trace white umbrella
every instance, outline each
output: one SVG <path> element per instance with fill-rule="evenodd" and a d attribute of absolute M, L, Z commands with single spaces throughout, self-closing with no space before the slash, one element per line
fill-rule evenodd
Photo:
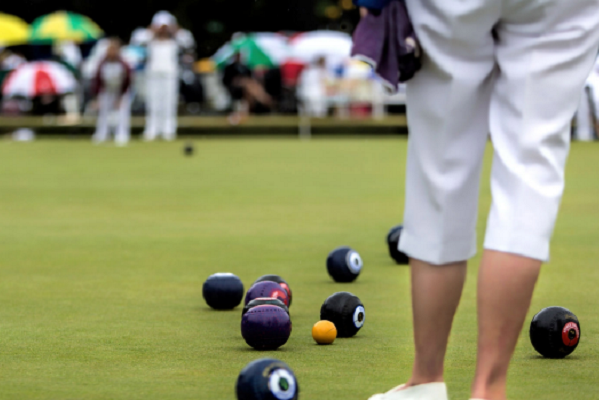
<path fill-rule="evenodd" d="M 77 82 L 72 73 L 64 66 L 56 62 L 46 61 L 38 61 L 24 64 L 9 74 L 5 81 L 2 91 L 5 96 L 9 97 L 20 96 L 29 98 L 42 95 L 59 95 L 74 92 L 77 86 Z"/>
<path fill-rule="evenodd" d="M 295 61 L 300 61 L 304 63 L 311 63 L 320 57 L 324 57 L 330 67 L 341 64 L 350 57 L 352 46 L 352 37 L 348 34 L 336 31 L 311 31 L 299 35 L 290 40 L 291 56 Z"/>

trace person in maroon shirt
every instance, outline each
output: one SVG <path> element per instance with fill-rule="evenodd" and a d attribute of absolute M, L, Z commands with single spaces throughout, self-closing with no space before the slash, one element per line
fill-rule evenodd
<path fill-rule="evenodd" d="M 131 84 L 132 73 L 130 68 L 123 60 L 120 55 L 121 45 L 119 40 L 112 38 L 108 45 L 105 57 L 98 67 L 93 87 L 94 93 L 97 99 L 98 117 L 96 131 L 92 138 L 94 143 L 101 143 L 109 140 L 111 125 L 115 125 L 115 143 L 120 146 L 126 145 L 130 139 L 130 115 L 131 104 L 129 91 Z"/>

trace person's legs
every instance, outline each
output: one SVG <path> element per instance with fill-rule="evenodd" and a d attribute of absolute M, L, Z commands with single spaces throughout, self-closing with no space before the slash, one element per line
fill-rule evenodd
<path fill-rule="evenodd" d="M 93 143 L 98 143 L 107 142 L 109 134 L 110 114 L 113 106 L 112 102 L 111 93 L 100 93 L 98 96 L 98 115 L 96 127 L 96 130 L 92 138 Z"/>
<path fill-rule="evenodd" d="M 121 101 L 120 106 L 118 111 L 119 117 L 118 125 L 116 130 L 115 141 L 118 146 L 123 146 L 127 145 L 130 139 L 130 129 L 131 107 L 131 98 L 129 93 L 127 93 L 121 97 Z"/>
<path fill-rule="evenodd" d="M 165 140 L 171 141 L 176 138 L 177 128 L 177 116 L 179 93 L 179 81 L 178 76 L 175 74 L 171 76 L 165 76 L 163 80 L 163 90 L 162 107 L 164 115 L 162 133 Z"/>
<path fill-rule="evenodd" d="M 541 268 L 541 261 L 503 252 L 485 250 L 479 275 L 478 290 L 478 323 L 479 327 L 478 360 L 477 368 L 472 391 L 473 398 L 493 400 L 502 400 L 506 398 L 506 388 L 508 367 L 531 302 L 533 290 Z"/>
<path fill-rule="evenodd" d="M 416 354 L 412 375 L 407 386 L 411 386 L 434 382 L 443 382 L 443 365 L 449 336 L 454 316 L 461 298 L 462 290 L 466 277 L 467 266 L 466 262 L 462 262 L 439 266 L 434 266 L 422 261 L 411 259 L 413 317 Z"/>
<path fill-rule="evenodd" d="M 161 117 L 160 106 L 161 98 L 160 77 L 148 72 L 146 75 L 146 125 L 144 133 L 144 140 L 149 141 L 155 140 L 158 134 L 158 130 L 161 123 Z"/>
<path fill-rule="evenodd" d="M 423 50 L 423 67 L 407 85 L 407 114 L 410 133 L 408 145 L 404 223 L 399 249 L 411 257 L 435 265 L 466 261 L 476 253 L 476 232 L 479 186 L 484 151 L 488 140 L 488 111 L 495 73 L 493 28 L 500 16 L 501 4 L 488 0 L 463 2 L 455 0 L 408 0 L 406 3 Z"/>
<path fill-rule="evenodd" d="M 423 68 L 408 85 L 408 102 L 407 109 L 410 133 L 408 149 L 404 227 L 399 248 L 411 257 L 414 330 L 416 354 L 412 376 L 407 385 L 389 393 L 384 398 L 404 398 L 400 393 L 417 391 L 422 387 L 443 381 L 443 363 L 453 319 L 462 293 L 466 272 L 466 261 L 476 253 L 476 231 L 479 185 L 483 156 L 488 137 L 488 110 L 494 78 L 494 42 L 492 31 L 500 16 L 501 4 L 484 0 L 465 2 L 441 0 L 407 0 L 407 5 L 424 53 Z M 413 397 L 444 399 L 446 394 L 438 393 L 429 397 Z"/>
<path fill-rule="evenodd" d="M 490 119 L 491 134 L 495 152 L 491 181 L 493 201 L 487 227 L 485 250 L 479 277 L 479 349 L 476 376 L 473 386 L 473 397 L 489 400 L 505 400 L 508 366 L 522 328 L 542 262 L 549 258 L 549 246 L 564 186 L 564 170 L 569 147 L 570 123 L 578 105 L 582 89 L 599 48 L 599 0 L 543 1 L 507 0 L 501 23 L 497 27 L 498 42 L 495 55 L 501 72 L 497 80 L 491 102 Z"/>

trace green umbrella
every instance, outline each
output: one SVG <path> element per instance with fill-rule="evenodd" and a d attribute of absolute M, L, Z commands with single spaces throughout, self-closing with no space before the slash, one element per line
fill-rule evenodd
<path fill-rule="evenodd" d="M 47 43 L 55 41 L 72 41 L 79 43 L 100 39 L 104 33 L 96 23 L 89 18 L 85 16 L 65 11 L 60 11 L 37 18 L 31 25 L 30 38 L 31 43 Z"/>
<path fill-rule="evenodd" d="M 224 68 L 236 52 L 241 54 L 244 62 L 250 68 L 262 67 L 271 68 L 276 66 L 276 63 L 259 44 L 253 35 L 245 35 L 234 38 L 234 40 L 226 44 L 213 56 L 213 60 L 218 68 Z"/>

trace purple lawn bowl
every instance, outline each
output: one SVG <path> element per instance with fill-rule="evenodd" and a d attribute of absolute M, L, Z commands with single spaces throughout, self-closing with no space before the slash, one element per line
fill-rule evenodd
<path fill-rule="evenodd" d="M 290 336 L 292 329 L 291 321 L 288 314 L 280 307 L 269 305 L 262 305 L 253 308 L 244 315 L 242 319 L 241 328 L 242 335 L 248 345 L 258 350 L 275 350 L 286 343 Z"/>
<path fill-rule="evenodd" d="M 259 298 L 275 298 L 281 300 L 288 308 L 289 304 L 289 297 L 286 290 L 281 286 L 277 283 L 269 281 L 265 281 L 256 283 L 250 288 L 246 294 L 245 301 L 245 306 L 252 300 Z"/>

